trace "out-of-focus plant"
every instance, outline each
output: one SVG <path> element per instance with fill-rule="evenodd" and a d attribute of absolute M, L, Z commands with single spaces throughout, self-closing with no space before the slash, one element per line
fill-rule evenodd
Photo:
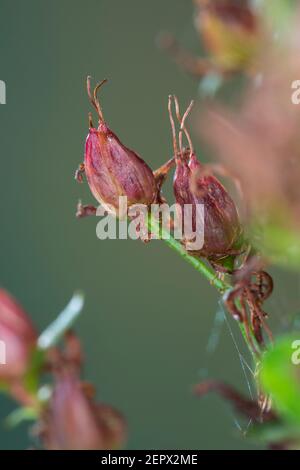
<path fill-rule="evenodd" d="M 69 303 L 56 319 L 39 337 L 33 327 L 28 316 L 17 302 L 6 291 L 0 290 L 0 337 L 5 347 L 5 363 L 0 365 L 1 383 L 1 390 L 16 400 L 21 405 L 6 418 L 7 426 L 13 427 L 26 420 L 33 421 L 32 433 L 39 447 L 50 450 L 105 449 L 119 448 L 124 444 L 126 437 L 126 426 L 123 416 L 109 405 L 95 402 L 95 392 L 92 385 L 81 380 L 80 373 L 82 358 L 80 340 L 69 330 L 83 308 L 83 296 L 79 293 L 75 294 Z M 63 342 L 63 348 L 56 345 Z"/>
<path fill-rule="evenodd" d="M 232 108 L 210 103 L 200 122 L 201 133 L 207 140 L 227 171 L 239 185 L 242 197 L 240 203 L 244 230 L 247 238 L 256 251 L 262 254 L 266 262 L 300 271 L 300 228 L 299 224 L 300 192 L 300 149 L 298 131 L 300 120 L 300 112 L 296 101 L 292 99 L 295 88 L 293 84 L 299 77 L 299 34 L 300 12 L 296 1 L 279 2 L 261 2 L 263 22 L 273 34 L 273 39 L 261 42 L 257 71 L 259 80 L 249 80 L 239 105 Z M 248 432 L 249 437 L 264 443 L 272 449 L 300 449 L 300 432 L 299 409 L 300 397 L 299 348 L 299 334 L 293 332 L 288 336 L 275 338 L 275 345 L 268 345 L 256 366 L 256 376 L 263 399 L 258 397 L 260 412 L 259 421 L 255 416 L 255 402 L 247 400 L 225 384 L 217 382 L 207 382 L 199 385 L 197 391 L 200 395 L 214 390 L 233 403 L 236 410 L 251 419 L 255 424 Z M 298 345 L 298 352 L 292 349 Z"/>
<path fill-rule="evenodd" d="M 263 359 L 260 372 L 260 381 L 265 391 L 269 393 L 278 416 L 277 421 L 270 426 L 266 425 L 254 428 L 251 433 L 255 437 L 276 448 L 291 449 L 300 449 L 300 373 L 299 369 L 300 361 L 300 344 L 299 335 L 295 332 L 278 338 L 276 344 L 273 348 L 266 352 Z"/>
<path fill-rule="evenodd" d="M 292 84 L 297 78 L 300 65 L 299 54 L 300 45 L 298 29 L 300 22 L 300 15 L 298 11 L 294 18 L 289 21 L 290 31 L 286 32 L 282 41 L 276 40 L 276 47 L 268 45 L 261 53 L 260 71 L 262 83 L 258 86 L 250 85 L 240 107 L 234 110 L 212 109 L 204 116 L 201 128 L 208 138 L 213 148 L 228 170 L 240 182 L 243 192 L 244 220 L 253 243 L 264 255 L 276 263 L 300 270 L 300 246 L 299 242 L 300 228 L 299 222 L 300 210 L 300 150 L 298 132 L 300 121 L 299 107 L 292 101 Z"/>
<path fill-rule="evenodd" d="M 268 401 L 260 404 L 255 401 L 246 398 L 232 387 L 217 381 L 207 381 L 195 386 L 195 395 L 201 396 L 214 391 L 231 404 L 237 413 L 245 417 L 252 425 L 248 430 L 247 437 L 255 442 L 259 442 L 275 450 L 299 450 L 300 444 L 300 375 L 299 371 L 300 359 L 300 345 L 299 334 L 294 333 L 277 338 L 275 346 L 264 353 L 258 373 L 258 377 L 262 388 L 269 397 Z"/>
<path fill-rule="evenodd" d="M 235 1 L 231 0 L 194 0 L 195 8 L 195 17 L 194 21 L 204 52 L 204 57 L 197 57 L 181 46 L 173 35 L 169 33 L 161 33 L 159 37 L 159 45 L 166 50 L 179 66 L 197 79 L 203 79 L 203 88 L 211 91 L 220 86 L 223 80 L 238 74 L 252 75 L 256 70 L 256 64 L 260 49 L 260 44 L 264 37 L 265 31 L 262 25 L 262 19 L 259 14 L 258 7 L 250 0 Z"/>

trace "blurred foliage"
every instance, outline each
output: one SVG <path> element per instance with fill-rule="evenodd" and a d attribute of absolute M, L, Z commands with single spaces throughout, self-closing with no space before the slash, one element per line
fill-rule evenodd
<path fill-rule="evenodd" d="M 300 246 L 299 241 L 300 233 L 293 229 L 288 227 L 283 220 L 281 224 L 278 220 L 278 217 L 276 217 L 268 223 L 264 223 L 264 225 L 253 226 L 252 231 L 251 238 L 254 244 L 259 251 L 265 254 L 273 264 L 285 267 L 286 268 L 300 271 Z"/>
<path fill-rule="evenodd" d="M 298 349 L 298 358 L 300 355 L 300 334 L 294 334 L 278 338 L 274 347 L 265 353 L 262 362 L 260 377 L 263 387 L 267 393 L 271 395 L 275 408 L 283 419 L 294 425 L 300 425 L 300 368 L 298 363 L 293 359 L 293 355 L 297 356 L 297 347 Z"/>
<path fill-rule="evenodd" d="M 291 18 L 295 11 L 295 8 L 298 4 L 298 0 L 278 0 L 274 1 L 266 0 L 261 0 L 257 3 L 262 3 L 265 16 L 267 22 L 271 27 L 275 34 L 284 33 L 289 27 Z"/>
<path fill-rule="evenodd" d="M 250 437 L 252 437 L 270 445 L 286 449 L 299 449 L 300 443 L 300 338 L 296 333 L 278 338 L 274 347 L 265 353 L 261 364 L 260 381 L 265 392 L 270 395 L 272 407 L 278 417 L 274 422 L 262 424 L 254 427 L 250 433 Z"/>

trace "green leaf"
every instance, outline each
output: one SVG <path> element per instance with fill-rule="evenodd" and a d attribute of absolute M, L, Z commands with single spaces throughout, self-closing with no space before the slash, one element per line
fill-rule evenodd
<path fill-rule="evenodd" d="M 300 246 L 299 242 L 300 232 L 293 227 L 293 223 L 291 215 L 286 208 L 276 206 L 276 212 L 274 208 L 269 210 L 268 214 L 257 214 L 248 228 L 249 232 L 248 235 L 253 245 L 258 251 L 263 252 L 272 263 L 286 267 L 295 270 L 300 270 Z"/>
<path fill-rule="evenodd" d="M 2 393 L 8 392 L 9 388 L 9 386 L 6 382 L 2 381 L 0 381 L 0 392 L 4 392 Z"/>
<path fill-rule="evenodd" d="M 247 436 L 248 438 L 260 441 L 264 443 L 278 443 L 282 442 L 300 440 L 300 428 L 294 425 L 290 425 L 289 423 L 281 422 L 274 423 L 264 423 L 256 425 L 249 429 Z"/>
<path fill-rule="evenodd" d="M 297 0 L 278 0 L 274 1 L 266 0 L 263 6 L 267 22 L 270 24 L 275 34 L 276 33 L 283 34 L 290 25 L 292 18 L 295 13 L 298 2 Z"/>
<path fill-rule="evenodd" d="M 5 425 L 10 428 L 13 428 L 25 421 L 35 421 L 37 418 L 37 412 L 34 408 L 28 407 L 20 407 L 22 408 L 18 408 L 11 413 L 9 414 L 5 420 Z"/>
<path fill-rule="evenodd" d="M 274 263 L 294 269 L 300 270 L 300 254 L 299 233 L 295 231 L 290 230 L 283 225 L 270 224 L 265 227 L 263 241 L 261 249 L 271 258 Z"/>
<path fill-rule="evenodd" d="M 226 256 L 226 257 L 217 261 L 218 266 L 219 265 L 229 272 L 232 272 L 234 269 L 235 256 L 231 256 L 230 254 L 230 256 Z"/>
<path fill-rule="evenodd" d="M 84 304 L 84 295 L 80 292 L 76 292 L 73 296 L 69 303 L 52 324 L 49 325 L 40 336 L 38 340 L 38 348 L 44 351 L 55 345 L 63 336 L 66 331 L 71 328 L 71 327 L 81 312 Z"/>
<path fill-rule="evenodd" d="M 266 352 L 262 360 L 262 367 L 260 375 L 261 382 L 265 392 L 271 395 L 275 408 L 281 417 L 285 418 L 290 423 L 300 425 L 300 333 L 292 335 L 281 337 L 276 343 L 273 348 Z"/>
<path fill-rule="evenodd" d="M 36 394 L 39 386 L 39 380 L 40 374 L 44 364 L 45 358 L 45 352 L 39 349 L 35 349 L 32 354 L 30 363 L 29 368 L 26 373 L 24 377 L 24 384 L 27 391 Z"/>

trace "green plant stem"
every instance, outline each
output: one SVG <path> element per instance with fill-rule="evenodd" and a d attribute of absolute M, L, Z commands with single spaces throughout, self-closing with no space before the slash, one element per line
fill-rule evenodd
<path fill-rule="evenodd" d="M 206 265 L 204 261 L 194 256 L 189 255 L 180 242 L 175 239 L 167 230 L 160 226 L 159 221 L 154 217 L 150 215 L 148 218 L 148 227 L 151 233 L 154 234 L 158 238 L 162 240 L 171 248 L 179 254 L 184 260 L 190 264 L 199 272 L 205 277 L 207 278 L 211 285 L 215 287 L 223 295 L 227 290 L 231 288 L 231 285 L 222 280 L 218 277 L 213 269 Z"/>
<path fill-rule="evenodd" d="M 157 238 L 164 241 L 168 246 L 179 254 L 186 262 L 190 264 L 208 280 L 210 284 L 216 288 L 223 296 L 232 289 L 232 285 L 218 277 L 213 269 L 208 266 L 202 259 L 188 254 L 180 242 L 175 239 L 170 233 L 170 232 L 161 226 L 158 219 L 150 214 L 147 220 L 148 230 Z M 242 322 L 238 322 L 241 332 L 256 365 L 257 363 L 257 358 L 248 340 L 246 333 L 244 324 Z M 253 337 L 253 339 L 259 352 L 259 347 Z"/>

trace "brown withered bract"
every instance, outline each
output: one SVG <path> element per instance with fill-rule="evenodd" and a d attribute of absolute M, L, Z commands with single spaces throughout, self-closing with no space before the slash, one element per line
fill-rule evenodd
<path fill-rule="evenodd" d="M 77 376 L 73 373 L 69 371 L 64 371 L 57 374 L 52 396 L 44 416 L 43 429 L 41 436 L 44 446 L 49 450 L 90 450 L 113 449 L 122 447 L 125 439 L 126 429 L 124 420 L 120 413 L 110 406 L 105 404 L 97 404 L 89 397 Z"/>
<path fill-rule="evenodd" d="M 259 351 L 253 341 L 251 333 L 252 333 L 259 347 L 263 347 L 264 343 L 263 330 L 267 333 L 270 341 L 273 342 L 273 336 L 271 331 L 266 322 L 267 314 L 262 308 L 263 304 L 269 297 L 273 290 L 273 279 L 268 273 L 260 268 L 252 265 L 252 258 L 250 258 L 240 270 L 235 273 L 233 280 L 234 286 L 232 290 L 226 293 L 223 299 L 227 309 L 235 319 L 243 323 L 245 327 L 245 332 L 249 343 L 255 355 L 259 355 Z"/>
<path fill-rule="evenodd" d="M 266 440 L 268 444 L 268 448 L 272 450 L 294 450 L 299 448 L 299 438 L 297 434 L 294 437 L 293 431 L 284 433 L 276 432 L 276 430 L 287 429 L 286 424 L 278 411 L 273 408 L 271 398 L 260 391 L 257 396 L 250 399 L 246 397 L 233 387 L 227 384 L 217 380 L 206 380 L 194 386 L 194 391 L 195 395 L 200 397 L 215 392 L 223 399 L 232 406 L 235 412 L 247 419 L 247 424 L 242 432 L 243 436 L 247 434 L 252 426 L 252 435 L 255 435 L 255 431 L 259 431 L 261 425 L 265 425 L 265 429 L 270 430 L 270 433 L 266 432 Z"/>
<path fill-rule="evenodd" d="M 85 156 L 84 163 L 80 164 L 76 173 L 76 178 L 80 183 L 85 173 L 91 191 L 98 202 L 109 212 L 121 217 L 128 215 L 122 213 L 119 204 L 119 197 L 127 196 L 127 207 L 137 204 L 149 205 L 160 200 L 160 190 L 163 182 L 173 162 L 169 162 L 154 173 L 148 165 L 132 150 L 123 145 L 117 136 L 107 125 L 104 119 L 103 114 L 97 95 L 98 90 L 106 81 L 105 79 L 97 85 L 92 93 L 90 87 L 90 76 L 87 80 L 88 94 L 92 105 L 96 108 L 99 120 L 98 128 L 94 127 L 90 116 L 90 127 L 85 146 Z M 78 206 L 77 217 L 94 214 L 93 206 Z"/>
<path fill-rule="evenodd" d="M 245 397 L 239 392 L 232 387 L 224 383 L 213 380 L 207 380 L 195 386 L 194 393 L 198 396 L 202 396 L 212 392 L 216 392 L 226 400 L 231 403 L 237 412 L 254 422 L 258 423 L 269 422 L 275 422 L 279 420 L 278 416 L 276 414 L 270 407 L 270 401 L 263 399 L 262 402 L 259 400 L 249 399 Z"/>
<path fill-rule="evenodd" d="M 104 403 L 95 401 L 95 391 L 92 385 L 81 380 L 80 375 L 82 356 L 80 341 L 72 332 L 67 332 L 63 349 L 54 348 L 48 356 L 48 370 L 53 374 L 54 380 L 53 390 L 50 398 L 44 408 L 35 431 L 46 450 L 100 450 L 121 448 L 126 440 L 127 428 L 123 416 L 113 407 Z"/>

